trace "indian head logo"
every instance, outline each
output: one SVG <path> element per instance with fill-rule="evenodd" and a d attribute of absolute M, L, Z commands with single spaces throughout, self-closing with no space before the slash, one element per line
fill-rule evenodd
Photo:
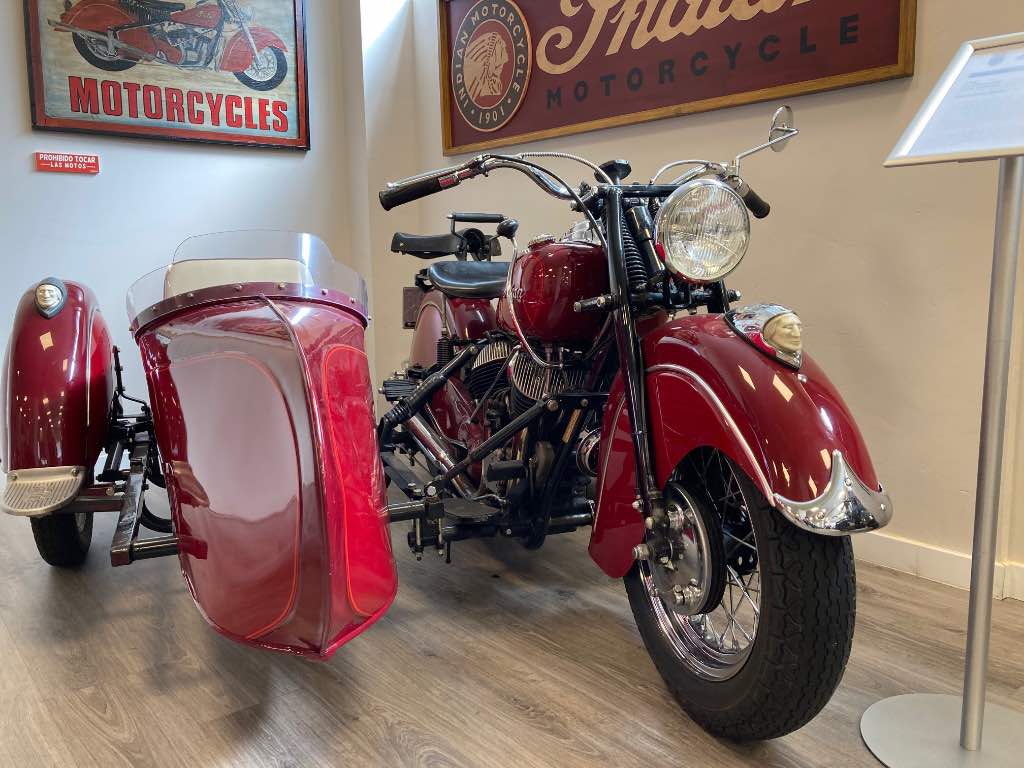
<path fill-rule="evenodd" d="M 469 125 L 481 132 L 496 131 L 508 123 L 523 103 L 532 71 L 532 44 L 529 27 L 519 7 L 511 0 L 479 0 L 468 12 L 455 36 L 452 67 L 453 94 L 460 113 Z"/>

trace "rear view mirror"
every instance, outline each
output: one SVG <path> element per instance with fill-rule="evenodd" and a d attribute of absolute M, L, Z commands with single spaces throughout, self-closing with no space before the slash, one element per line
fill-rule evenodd
<path fill-rule="evenodd" d="M 789 139 L 796 135 L 794 112 L 790 106 L 782 106 L 775 112 L 769 137 L 770 147 L 776 152 L 782 152 L 788 145 Z"/>

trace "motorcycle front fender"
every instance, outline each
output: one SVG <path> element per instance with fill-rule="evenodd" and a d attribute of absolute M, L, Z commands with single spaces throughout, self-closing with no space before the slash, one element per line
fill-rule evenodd
<path fill-rule="evenodd" d="M 118 0 L 82 0 L 62 15 L 60 20 L 63 24 L 98 33 L 106 33 L 109 28 L 131 23 L 136 20 L 118 4 Z"/>
<path fill-rule="evenodd" d="M 222 71 L 231 72 L 243 72 L 252 65 L 255 55 L 249 40 L 244 31 L 239 31 L 227 42 L 218 68 Z M 248 29 L 258 52 L 268 47 L 274 47 L 284 51 L 289 50 L 281 38 L 271 30 L 264 27 L 253 26 Z"/>
<path fill-rule="evenodd" d="M 772 506 L 798 527 L 823 535 L 843 535 L 880 528 L 890 521 L 892 506 L 879 484 L 862 435 L 844 401 L 822 370 L 807 355 L 799 372 L 771 358 L 737 336 L 721 315 L 698 315 L 676 319 L 658 327 L 644 337 L 650 440 L 657 484 L 662 488 L 687 456 L 699 449 L 710 448 L 723 453 L 747 474 Z M 598 505 L 589 554 L 607 574 L 618 579 L 628 572 L 634 560 L 633 548 L 644 539 L 643 518 L 633 504 L 636 499 L 636 478 L 629 417 L 620 380 L 614 383 L 605 413 L 598 482 Z"/>

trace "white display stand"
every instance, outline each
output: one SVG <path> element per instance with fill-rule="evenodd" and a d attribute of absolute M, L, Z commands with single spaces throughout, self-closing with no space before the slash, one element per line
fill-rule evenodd
<path fill-rule="evenodd" d="M 865 744 L 882 763 L 891 768 L 1019 768 L 1024 765 L 1024 715 L 990 704 L 986 723 L 986 690 L 998 524 L 1000 486 L 1015 290 L 1021 235 L 1021 215 L 1024 204 L 1024 33 L 966 42 L 887 161 L 885 167 L 1000 159 L 1000 171 L 984 382 L 966 664 L 963 697 L 915 694 L 882 700 L 867 710 L 860 723 Z"/>

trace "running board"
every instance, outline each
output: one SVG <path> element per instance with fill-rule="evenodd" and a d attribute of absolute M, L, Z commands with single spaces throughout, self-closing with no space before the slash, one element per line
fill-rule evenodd
<path fill-rule="evenodd" d="M 12 471 L 7 476 L 7 481 L 0 504 L 0 510 L 14 516 L 35 518 L 48 516 L 72 503 L 80 491 L 86 476 L 85 467 L 45 467 Z"/>

